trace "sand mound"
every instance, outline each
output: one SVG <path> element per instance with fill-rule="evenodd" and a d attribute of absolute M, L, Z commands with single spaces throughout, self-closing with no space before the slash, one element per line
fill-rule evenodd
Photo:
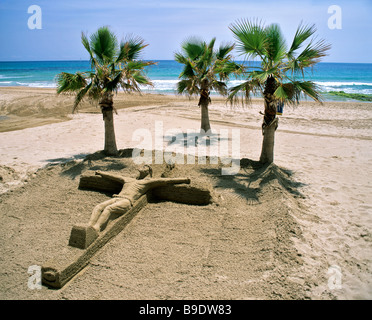
<path fill-rule="evenodd" d="M 293 180 L 289 172 L 274 165 L 263 167 L 248 159 L 241 159 L 241 169 L 237 175 L 229 176 L 221 175 L 221 164 L 202 164 L 170 166 L 166 164 L 152 165 L 154 176 L 180 177 L 186 176 L 191 178 L 192 184 L 207 187 L 212 191 L 213 199 L 211 204 L 202 206 L 163 201 L 152 202 L 134 218 L 127 228 L 101 250 L 91 261 L 87 268 L 61 290 L 50 290 L 45 287 L 40 290 L 27 290 L 28 266 L 39 265 L 62 250 L 67 244 L 72 225 L 87 222 L 95 205 L 111 197 L 111 194 L 78 189 L 79 176 L 90 171 L 103 170 L 136 177 L 138 165 L 134 164 L 130 156 L 132 150 L 122 150 L 120 157 L 105 157 L 100 153 L 89 155 L 83 160 L 54 165 L 41 169 L 22 187 L 1 195 L 2 200 L 0 205 L 2 225 L 8 232 L 2 234 L 1 256 L 7 258 L 1 262 L 2 274 L 0 278 L 2 299 L 301 299 L 308 298 L 313 283 L 300 272 L 303 264 L 301 255 L 294 246 L 294 240 L 303 241 L 300 228 L 290 212 L 301 210 L 297 198 L 302 196 L 298 189 L 300 185 Z"/>
<path fill-rule="evenodd" d="M 19 176 L 14 169 L 6 166 L 0 166 L 0 182 L 4 183 L 8 183 L 19 179 Z"/>
<path fill-rule="evenodd" d="M 3 165 L 0 165 L 0 194 L 7 192 L 9 190 L 15 189 L 23 184 L 28 181 L 29 177 L 29 176 L 33 174 L 33 170 L 31 167 L 30 169 L 26 168 L 23 170 L 17 170 L 11 167 Z"/>
<path fill-rule="evenodd" d="M 131 296 L 118 288 L 119 297 L 169 297 L 187 296 L 192 297 L 197 287 L 195 296 L 215 296 L 216 290 L 207 293 L 199 288 L 208 286 L 215 281 L 222 286 L 220 296 L 235 296 L 226 290 L 228 280 L 232 289 L 241 284 L 236 296 L 275 296 L 266 293 L 261 295 L 243 286 L 264 283 L 251 268 L 252 262 L 248 263 L 247 271 L 235 277 L 224 274 L 225 269 L 241 269 L 248 259 L 260 261 L 268 257 L 263 254 L 238 253 L 229 257 L 232 262 L 241 257 L 243 262 L 232 263 L 221 269 L 208 269 L 201 262 L 237 249 L 230 246 L 216 254 L 216 246 L 223 248 L 232 238 L 226 235 L 226 242 L 220 241 L 228 221 L 241 221 L 242 229 L 252 232 L 250 240 L 243 238 L 232 241 L 239 249 L 239 243 L 252 243 L 258 248 L 256 241 L 261 236 L 268 243 L 276 243 L 270 237 L 282 230 L 291 230 L 284 227 L 277 231 L 268 225 L 268 233 L 262 231 L 262 215 L 268 222 L 283 216 L 276 212 L 285 212 L 301 229 L 303 238 L 297 234 L 291 238 L 300 254 L 299 273 L 295 272 L 290 280 L 305 286 L 302 291 L 295 288 L 294 297 L 299 291 L 314 299 L 370 299 L 372 295 L 371 274 L 372 249 L 371 188 L 371 167 L 372 112 L 371 103 L 351 102 L 326 102 L 321 105 L 304 100 L 297 108 L 285 108 L 275 140 L 275 166 L 264 168 L 255 167 L 255 161 L 241 159 L 242 169 L 235 179 L 221 175 L 220 167 L 200 167 L 199 171 L 189 167 L 195 181 L 200 178 L 201 183 L 210 183 L 219 201 L 205 207 L 185 206 L 169 202 L 154 204 L 143 212 L 125 235 L 107 248 L 101 260 L 97 258 L 87 269 L 93 286 L 103 288 L 96 297 L 114 296 L 102 290 L 124 286 L 113 281 L 119 273 L 122 284 L 132 279 L 127 289 L 136 288 Z M 0 88 L 1 173 L 0 190 L 2 229 L 2 294 L 11 297 L 47 298 L 51 296 L 63 299 L 63 293 L 53 294 L 25 289 L 28 276 L 27 271 L 28 266 L 42 261 L 65 246 L 73 223 L 85 221 L 96 203 L 111 196 L 96 192 L 77 190 L 80 174 L 95 167 L 116 171 L 124 169 L 123 159 L 104 159 L 99 153 L 91 155 L 92 167 L 81 159 L 102 147 L 104 134 L 102 118 L 97 107 L 86 104 L 70 121 L 58 122 L 69 119 L 73 100 L 71 96 L 56 96 L 55 89 L 23 88 Z M 137 146 L 132 134 L 140 127 L 150 131 L 153 137 L 168 137 L 168 130 L 178 129 L 184 132 L 200 128 L 200 110 L 196 101 L 181 97 L 146 94 L 141 96 L 119 94 L 115 98 L 115 106 L 120 109 L 115 119 L 115 129 L 119 148 Z M 261 129 L 263 100 L 255 100 L 250 107 L 229 109 L 224 100 L 214 99 L 209 109 L 213 131 L 240 129 L 242 158 L 259 159 L 262 138 Z M 332 278 L 333 265 L 341 269 L 341 288 L 330 289 L 329 282 Z M 65 297 L 91 298 L 88 288 L 78 288 L 68 292 Z M 169 170 L 160 166 L 158 174 L 175 174 L 179 167 Z M 185 253 L 177 262 L 176 248 Z M 158 134 L 155 125 L 160 122 L 164 131 Z M 194 247 L 187 247 L 184 237 L 189 238 Z M 134 175 L 135 168 L 129 163 L 125 169 L 131 171 Z M 289 278 L 284 276 L 281 283 L 286 287 Z M 148 292 L 139 288 L 148 285 L 153 289 Z M 89 286 L 91 282 L 81 279 L 82 285 Z M 291 172 L 303 185 L 293 181 Z M 204 283 L 198 287 L 194 283 L 198 279 Z M 48 168 L 33 173 L 48 163 Z M 247 208 L 245 216 L 238 208 Z M 261 211 L 275 213 L 267 217 Z M 175 267 L 185 266 L 185 273 Z M 263 292 L 271 290 L 268 283 Z M 156 295 L 154 287 L 161 287 Z M 111 276 L 110 288 L 106 283 Z M 107 279 L 105 272 L 112 273 Z M 311 285 L 311 294 L 306 290 Z M 282 221 L 289 221 L 285 215 Z"/>

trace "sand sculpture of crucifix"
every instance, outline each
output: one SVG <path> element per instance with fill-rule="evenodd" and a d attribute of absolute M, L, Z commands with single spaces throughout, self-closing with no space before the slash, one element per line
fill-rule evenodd
<path fill-rule="evenodd" d="M 147 204 L 149 199 L 153 197 L 162 200 L 198 205 L 208 205 L 212 199 L 210 190 L 190 185 L 190 178 L 152 178 L 152 170 L 149 166 L 146 170 L 142 170 L 137 178 L 124 177 L 123 175 L 97 171 L 93 174 L 89 173 L 80 177 L 79 188 L 84 189 L 106 191 L 112 193 L 116 192 L 113 198 L 99 204 L 94 208 L 88 223 L 72 227 L 68 246 L 51 259 L 42 264 L 42 283 L 50 287 L 61 288 L 85 267 L 93 256 L 111 239 L 120 233 L 136 214 L 142 210 Z M 109 225 L 108 222 L 113 214 L 115 219 Z M 150 173 L 151 178 L 147 177 Z"/>
<path fill-rule="evenodd" d="M 88 225 L 77 225 L 73 227 L 70 238 L 69 245 L 72 246 L 84 249 L 88 247 L 99 235 L 112 215 L 122 215 L 131 209 L 138 199 L 152 189 L 168 185 L 183 184 L 190 184 L 190 179 L 186 178 L 151 178 L 143 179 L 145 175 L 142 171 L 137 179 L 123 176 L 118 174 L 107 173 L 100 171 L 96 171 L 95 174 L 109 180 L 123 184 L 122 189 L 119 194 L 114 194 L 112 199 L 110 199 L 99 204 L 94 208 L 89 221 Z"/>

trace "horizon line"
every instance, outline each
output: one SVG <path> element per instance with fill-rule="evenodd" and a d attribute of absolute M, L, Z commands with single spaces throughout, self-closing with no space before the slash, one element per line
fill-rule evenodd
<path fill-rule="evenodd" d="M 89 62 L 91 60 L 87 59 L 73 59 L 71 60 L 0 60 L 0 63 L 9 62 L 72 62 L 85 61 Z M 326 63 L 339 64 L 372 64 L 372 62 L 327 62 L 324 61 L 316 63 L 319 64 Z M 139 59 L 137 60 L 150 61 L 175 61 L 177 60 L 171 59 Z M 237 62 L 246 62 L 244 61 L 253 62 L 259 62 L 261 61 L 241 60 L 234 60 Z"/>

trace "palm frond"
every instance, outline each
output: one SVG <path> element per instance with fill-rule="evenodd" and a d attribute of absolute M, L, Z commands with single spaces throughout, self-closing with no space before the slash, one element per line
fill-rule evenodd
<path fill-rule="evenodd" d="M 188 61 L 187 56 L 186 58 L 183 54 L 179 53 L 175 53 L 175 57 L 174 55 L 175 61 L 177 61 L 179 63 L 184 64 L 188 63 Z"/>
<path fill-rule="evenodd" d="M 127 79 L 122 78 L 120 81 L 120 87 L 125 91 L 123 92 L 127 92 L 127 93 L 132 91 L 136 91 L 135 88 L 133 88 L 131 81 Z"/>
<path fill-rule="evenodd" d="M 265 53 L 265 48 L 267 41 L 265 30 L 264 26 L 261 21 L 252 21 L 244 19 L 230 25 L 229 28 L 233 33 L 235 38 L 237 41 L 237 50 L 241 53 L 249 57 L 254 58 L 258 56 L 262 59 L 264 59 Z"/>
<path fill-rule="evenodd" d="M 83 99 L 87 94 L 91 88 L 92 86 L 92 82 L 90 83 L 79 91 L 76 95 L 73 107 L 72 113 L 74 113 L 77 109 L 79 105 Z"/>
<path fill-rule="evenodd" d="M 305 48 L 296 57 L 296 53 L 306 40 L 308 40 L 316 31 L 315 25 L 307 26 L 300 24 L 297 30 L 290 49 L 287 54 L 288 60 L 284 71 L 290 71 L 293 73 L 302 73 L 304 76 L 304 70 L 309 67 L 313 67 L 314 65 L 321 61 L 321 58 L 327 55 L 327 51 L 332 47 L 323 40 L 316 41 L 316 38 L 311 39 Z"/>
<path fill-rule="evenodd" d="M 285 57 L 286 53 L 286 46 L 285 41 L 280 29 L 279 25 L 275 24 L 272 24 L 265 28 L 265 34 L 266 38 L 265 49 L 266 50 L 265 55 L 270 63 L 270 64 L 274 64 L 281 60 Z"/>
<path fill-rule="evenodd" d="M 147 62 L 140 60 L 132 60 L 127 63 L 123 65 L 123 69 L 127 71 L 128 72 L 140 71 L 144 69 L 148 64 Z"/>
<path fill-rule="evenodd" d="M 93 52 L 92 50 L 88 39 L 86 35 L 82 32 L 81 36 L 81 40 L 83 45 L 89 54 L 90 58 L 91 66 L 92 69 L 96 67 L 97 63 L 96 58 L 95 60 Z"/>
<path fill-rule="evenodd" d="M 100 27 L 96 32 L 91 35 L 90 40 L 90 46 L 91 50 L 94 54 L 99 62 L 106 64 L 114 61 L 116 55 L 118 51 L 118 42 L 116 37 L 114 33 L 110 31 L 108 27 Z"/>
<path fill-rule="evenodd" d="M 120 43 L 120 47 L 119 54 L 116 60 L 117 63 L 123 61 L 129 61 L 139 59 L 142 51 L 144 48 L 148 46 L 142 38 L 137 36 L 136 36 L 131 35 L 127 36 L 125 40 Z"/>
<path fill-rule="evenodd" d="M 287 86 L 284 84 L 280 84 L 274 93 L 275 98 L 283 102 L 286 101 L 291 101 L 293 97 L 293 91 L 291 90 L 292 88 Z"/>
<path fill-rule="evenodd" d="M 245 71 L 245 66 L 236 62 L 228 60 L 229 61 L 221 60 L 217 60 L 215 64 L 214 72 L 218 74 L 221 80 L 226 80 L 232 76 L 233 75 L 237 75 L 235 76 L 242 75 Z"/>
<path fill-rule="evenodd" d="M 63 72 L 56 76 L 57 88 L 57 94 L 59 94 L 65 92 L 75 92 L 85 87 L 86 85 L 86 80 L 83 74 L 79 72 L 78 72 L 74 74 Z"/>
<path fill-rule="evenodd" d="M 214 39 L 213 37 L 208 45 L 208 49 L 211 51 L 213 51 L 216 40 L 215 36 Z"/>
<path fill-rule="evenodd" d="M 183 80 L 182 80 L 177 83 L 177 91 L 179 94 L 183 94 L 186 90 L 187 92 L 187 88 L 189 88 L 190 84 L 190 80 L 185 80 L 187 79 Z"/>
<path fill-rule="evenodd" d="M 255 79 L 261 83 L 262 84 L 270 77 L 275 77 L 277 73 L 277 68 L 274 67 L 267 70 L 257 70 L 253 71 L 250 73 L 250 77 L 253 79 Z"/>
<path fill-rule="evenodd" d="M 83 45 L 90 55 L 92 58 L 93 54 L 93 53 L 91 49 L 89 41 L 86 35 L 82 32 L 81 35 L 81 40 Z"/>
<path fill-rule="evenodd" d="M 182 71 L 179 76 L 179 78 L 183 78 L 185 79 L 195 77 L 194 66 L 194 65 L 191 61 L 187 59 L 184 64 L 186 64 L 185 65 Z"/>
<path fill-rule="evenodd" d="M 102 96 L 104 92 L 99 83 L 96 79 L 93 79 L 91 88 L 89 90 L 87 93 L 89 98 L 90 99 L 94 101 L 98 101 Z"/>
<path fill-rule="evenodd" d="M 315 25 L 304 25 L 301 23 L 297 29 L 290 48 L 288 52 L 288 57 L 292 58 L 296 50 L 297 50 L 302 46 L 304 42 L 308 39 L 316 32 L 316 28 Z"/>
<path fill-rule="evenodd" d="M 133 80 L 137 83 L 141 85 L 144 85 L 153 86 L 153 85 L 149 78 L 144 75 L 143 73 L 138 71 L 139 72 L 134 73 L 133 76 Z"/>
<path fill-rule="evenodd" d="M 318 85 L 311 81 L 298 81 L 297 83 L 296 81 L 296 86 L 304 95 L 309 97 L 318 102 L 322 102 L 322 100 L 323 100 L 321 95 L 320 92 L 321 91 Z"/>
<path fill-rule="evenodd" d="M 321 58 L 327 55 L 327 51 L 332 47 L 323 40 L 316 41 L 318 42 L 311 41 L 306 47 L 298 56 L 296 59 L 298 62 L 298 66 L 301 70 L 308 67 L 311 67 L 317 63 L 320 62 L 320 58 Z"/>
<path fill-rule="evenodd" d="M 113 79 L 108 81 L 105 86 L 104 91 L 109 92 L 113 92 L 117 91 L 119 83 L 120 83 L 121 79 L 123 76 L 123 70 L 120 70 L 113 78 Z"/>
<path fill-rule="evenodd" d="M 244 101 L 248 103 L 252 102 L 251 101 L 252 94 L 262 93 L 262 86 L 260 82 L 256 79 L 251 79 L 249 80 L 244 82 L 236 86 L 231 87 L 229 90 L 228 101 L 233 104 L 238 102 L 240 97 L 242 102 Z"/>
<path fill-rule="evenodd" d="M 180 80 L 177 84 L 177 90 L 178 94 L 183 94 L 185 93 L 191 96 L 194 95 L 198 95 L 200 92 L 200 90 L 194 79 L 183 79 L 185 80 Z"/>
<path fill-rule="evenodd" d="M 225 96 L 226 95 L 228 91 L 227 90 L 227 86 L 225 82 L 221 81 L 213 81 L 211 85 L 211 88 L 217 92 L 221 95 Z"/>
<path fill-rule="evenodd" d="M 202 63 L 201 67 L 202 69 L 206 69 L 213 63 L 214 55 L 214 46 L 216 39 L 217 38 L 213 38 L 210 42 L 208 46 L 205 43 L 204 53 L 200 59 L 201 64 Z"/>
<path fill-rule="evenodd" d="M 307 96 L 318 102 L 322 102 L 322 99 L 319 88 L 314 82 L 308 81 L 294 81 L 286 83 L 279 84 L 279 85 L 274 94 L 277 99 L 290 104 L 298 104 L 302 96 Z"/>
<path fill-rule="evenodd" d="M 225 44 L 221 44 L 216 53 L 216 59 L 219 60 L 227 59 L 231 58 L 228 54 L 234 49 L 235 45 L 236 44 L 232 44 L 229 43 Z"/>
<path fill-rule="evenodd" d="M 205 46 L 206 46 L 205 42 L 198 38 L 194 37 L 190 37 L 182 43 L 181 47 L 183 52 L 185 56 L 189 57 L 191 60 L 195 60 L 199 58 L 205 51 Z"/>

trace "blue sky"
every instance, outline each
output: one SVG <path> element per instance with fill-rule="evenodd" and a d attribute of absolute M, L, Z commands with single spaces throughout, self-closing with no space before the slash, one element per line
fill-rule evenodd
<path fill-rule="evenodd" d="M 61 1 L 41 0 L 0 0 L 0 61 L 67 60 L 88 60 L 88 56 L 80 41 L 81 31 L 92 34 L 102 25 L 110 26 L 120 39 L 129 34 L 139 35 L 149 44 L 143 55 L 143 59 L 172 59 L 184 39 L 190 36 L 197 35 L 207 40 L 217 36 L 217 42 L 230 42 L 234 40 L 228 25 L 242 18 L 260 18 L 268 24 L 278 22 L 289 44 L 300 21 L 316 25 L 318 38 L 322 38 L 332 45 L 331 53 L 322 61 L 329 62 L 349 62 L 372 63 L 372 0 L 286 0 L 282 1 L 274 0 L 165 0 L 112 0 L 108 1 L 82 0 L 65 0 Z M 27 23 L 31 15 L 27 11 L 30 5 L 39 5 L 42 11 L 42 29 L 29 29 Z M 327 12 L 330 5 L 338 5 L 342 10 L 342 29 L 329 29 L 328 20 L 332 15 Z"/>

